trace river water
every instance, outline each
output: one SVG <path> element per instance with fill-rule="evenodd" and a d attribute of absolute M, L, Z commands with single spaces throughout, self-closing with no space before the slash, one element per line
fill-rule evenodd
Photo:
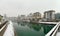
<path fill-rule="evenodd" d="M 55 25 L 42 24 L 32 23 L 26 23 L 20 22 L 22 23 L 14 23 L 14 25 L 13 25 L 16 33 L 17 35 L 18 36 L 45 36 Z"/>

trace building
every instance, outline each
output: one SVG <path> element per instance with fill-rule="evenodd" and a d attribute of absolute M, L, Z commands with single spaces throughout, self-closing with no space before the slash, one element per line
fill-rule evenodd
<path fill-rule="evenodd" d="M 33 13 L 32 17 L 38 19 L 42 18 L 41 17 L 41 14 L 38 12 L 34 13 Z"/>
<path fill-rule="evenodd" d="M 2 17 L 4 16 L 0 15 L 0 21 L 4 18 Z"/>
<path fill-rule="evenodd" d="M 20 17 L 19 15 L 17 19 L 19 20 L 16 21 L 21 22 L 29 22 L 29 20 L 27 16 L 25 15 L 20 15 Z"/>
<path fill-rule="evenodd" d="M 19 14 L 17 17 L 17 22 L 20 22 L 20 18 L 21 18 Z"/>
<path fill-rule="evenodd" d="M 48 10 L 50 11 L 45 11 L 44 14 L 44 21 L 54 21 L 55 19 L 55 11 L 53 10 Z"/>
<path fill-rule="evenodd" d="M 56 13 L 55 15 L 56 21 L 60 21 L 60 13 Z"/>
<path fill-rule="evenodd" d="M 38 22 L 41 18 L 41 13 L 37 12 L 36 12 L 32 14 L 30 21 L 33 22 Z"/>
<path fill-rule="evenodd" d="M 13 22 L 17 22 L 17 17 L 7 17 L 7 19 L 13 21 Z"/>
<path fill-rule="evenodd" d="M 7 15 L 5 14 L 4 13 L 4 18 L 7 19 Z"/>
<path fill-rule="evenodd" d="M 34 14 L 30 13 L 27 17 L 29 20 L 32 19 L 32 15 Z"/>

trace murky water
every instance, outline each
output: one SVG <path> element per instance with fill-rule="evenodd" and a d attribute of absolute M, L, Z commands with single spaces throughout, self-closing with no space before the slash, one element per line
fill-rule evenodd
<path fill-rule="evenodd" d="M 19 23 L 14 23 L 14 28 L 17 35 L 18 36 L 45 36 L 45 34 L 46 34 L 56 25 L 48 25 L 42 24 L 30 23 L 21 23 L 17 24 Z"/>

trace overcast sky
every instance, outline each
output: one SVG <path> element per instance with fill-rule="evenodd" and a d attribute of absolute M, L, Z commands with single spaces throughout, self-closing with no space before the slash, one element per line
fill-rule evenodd
<path fill-rule="evenodd" d="M 47 10 L 55 10 L 56 12 L 60 12 L 60 0 L 0 0 L 0 13 L 1 15 L 6 14 L 8 15 L 6 16 L 17 16 L 18 14 L 21 15 L 21 14 L 28 15 L 30 13 L 38 12 L 42 13 Z"/>

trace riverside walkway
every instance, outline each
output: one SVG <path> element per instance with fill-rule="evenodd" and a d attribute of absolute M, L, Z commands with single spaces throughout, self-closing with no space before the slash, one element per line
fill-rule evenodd
<path fill-rule="evenodd" d="M 14 31 L 13 26 L 11 21 L 8 22 L 3 24 L 6 24 L 2 26 L 0 30 L 0 36 L 14 36 Z"/>
<path fill-rule="evenodd" d="M 4 36 L 15 36 L 14 33 L 13 25 L 11 21 L 9 21 L 9 23 L 5 32 L 3 35 Z"/>

